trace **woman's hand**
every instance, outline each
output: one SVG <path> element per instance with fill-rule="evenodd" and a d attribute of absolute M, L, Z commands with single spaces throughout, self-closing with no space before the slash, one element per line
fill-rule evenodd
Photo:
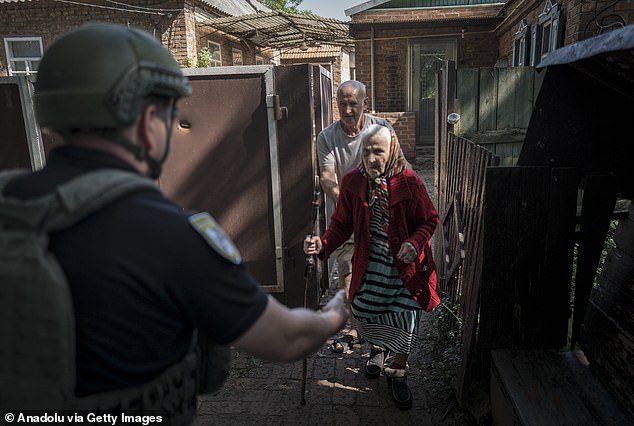
<path fill-rule="evenodd" d="M 308 235 L 304 241 L 304 250 L 305 254 L 310 255 L 317 255 L 322 251 L 323 247 L 321 240 L 319 236 L 312 236 Z"/>
<path fill-rule="evenodd" d="M 411 263 L 417 258 L 418 254 L 417 250 L 415 248 L 412 244 L 408 242 L 404 242 L 401 246 L 397 255 L 397 259 L 407 264 Z"/>

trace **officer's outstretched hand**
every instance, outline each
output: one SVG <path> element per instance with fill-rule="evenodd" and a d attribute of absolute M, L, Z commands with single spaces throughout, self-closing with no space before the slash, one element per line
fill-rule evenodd
<path fill-rule="evenodd" d="M 321 240 L 319 236 L 307 236 L 304 242 L 304 252 L 308 255 L 316 255 L 321 252 L 323 248 Z"/>
<path fill-rule="evenodd" d="M 322 314 L 326 315 L 334 330 L 331 334 L 334 334 L 343 328 L 345 325 L 350 313 L 348 304 L 346 300 L 345 290 L 341 289 L 336 294 L 321 310 Z"/>

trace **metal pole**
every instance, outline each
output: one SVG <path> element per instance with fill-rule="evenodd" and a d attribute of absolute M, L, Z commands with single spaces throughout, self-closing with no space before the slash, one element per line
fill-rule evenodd
<path fill-rule="evenodd" d="M 370 63 L 371 67 L 371 108 L 372 112 L 375 112 L 375 83 L 376 85 L 375 78 L 375 49 L 374 32 L 374 28 L 372 25 L 371 30 L 371 37 L 370 42 L 371 44 L 370 49 L 371 59 Z"/>
<path fill-rule="evenodd" d="M 310 238 L 317 234 L 317 222 L 320 200 L 320 191 L 319 176 L 316 175 L 314 179 L 314 188 L 312 204 L 312 221 L 310 234 L 307 236 Z M 314 274 L 315 265 L 316 261 L 313 255 L 308 255 L 305 260 L 305 278 L 304 301 L 304 307 L 307 307 L 307 294 L 311 279 Z M 305 406 L 306 402 L 305 395 L 306 391 L 307 373 L 307 358 L 305 357 L 302 362 L 302 371 L 301 394 L 300 404 Z"/>

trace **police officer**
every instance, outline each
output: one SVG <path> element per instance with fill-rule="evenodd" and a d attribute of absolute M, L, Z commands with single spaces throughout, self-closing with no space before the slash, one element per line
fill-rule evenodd
<path fill-rule="evenodd" d="M 215 343 L 234 346 L 259 358 L 276 361 L 294 361 L 314 352 L 346 323 L 348 312 L 343 294 L 338 294 L 319 312 L 302 309 L 289 309 L 266 294 L 242 264 L 239 253 L 210 215 L 185 211 L 166 197 L 157 187 L 129 194 L 91 215 L 72 227 L 50 235 L 50 248 L 64 271 L 72 294 L 76 325 L 76 396 L 81 397 L 137 387 L 154 380 L 189 353 L 195 329 Z M 4 196 L 25 200 L 53 192 L 61 185 L 92 171 L 110 168 L 157 178 L 168 153 L 178 98 L 190 95 L 190 86 L 170 52 L 148 33 L 120 25 L 92 22 L 62 36 L 49 47 L 40 64 L 35 90 L 36 115 L 40 125 L 63 136 L 64 144 L 51 151 L 44 169 L 12 180 L 5 188 Z"/>

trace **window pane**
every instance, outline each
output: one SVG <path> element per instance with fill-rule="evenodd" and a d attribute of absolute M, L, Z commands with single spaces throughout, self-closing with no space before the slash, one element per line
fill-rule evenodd
<path fill-rule="evenodd" d="M 13 58 L 34 57 L 41 57 L 39 41 L 37 40 L 30 40 L 28 41 L 9 41 L 9 45 L 11 50 L 11 55 Z"/>
<path fill-rule="evenodd" d="M 11 61 L 11 67 L 13 71 L 18 72 L 25 72 L 26 70 L 26 62 L 24 61 Z"/>
<path fill-rule="evenodd" d="M 211 55 L 212 60 L 220 60 L 220 48 L 218 45 L 214 44 L 210 44 L 209 46 L 209 50 Z"/>
<path fill-rule="evenodd" d="M 233 49 L 232 53 L 233 55 L 233 64 L 236 65 L 243 65 L 242 55 L 242 51 L 241 50 Z"/>
<path fill-rule="evenodd" d="M 544 24 L 543 28 L 542 37 L 542 56 L 545 56 L 550 50 L 550 40 L 551 36 L 550 35 L 551 27 L 550 22 Z"/>

